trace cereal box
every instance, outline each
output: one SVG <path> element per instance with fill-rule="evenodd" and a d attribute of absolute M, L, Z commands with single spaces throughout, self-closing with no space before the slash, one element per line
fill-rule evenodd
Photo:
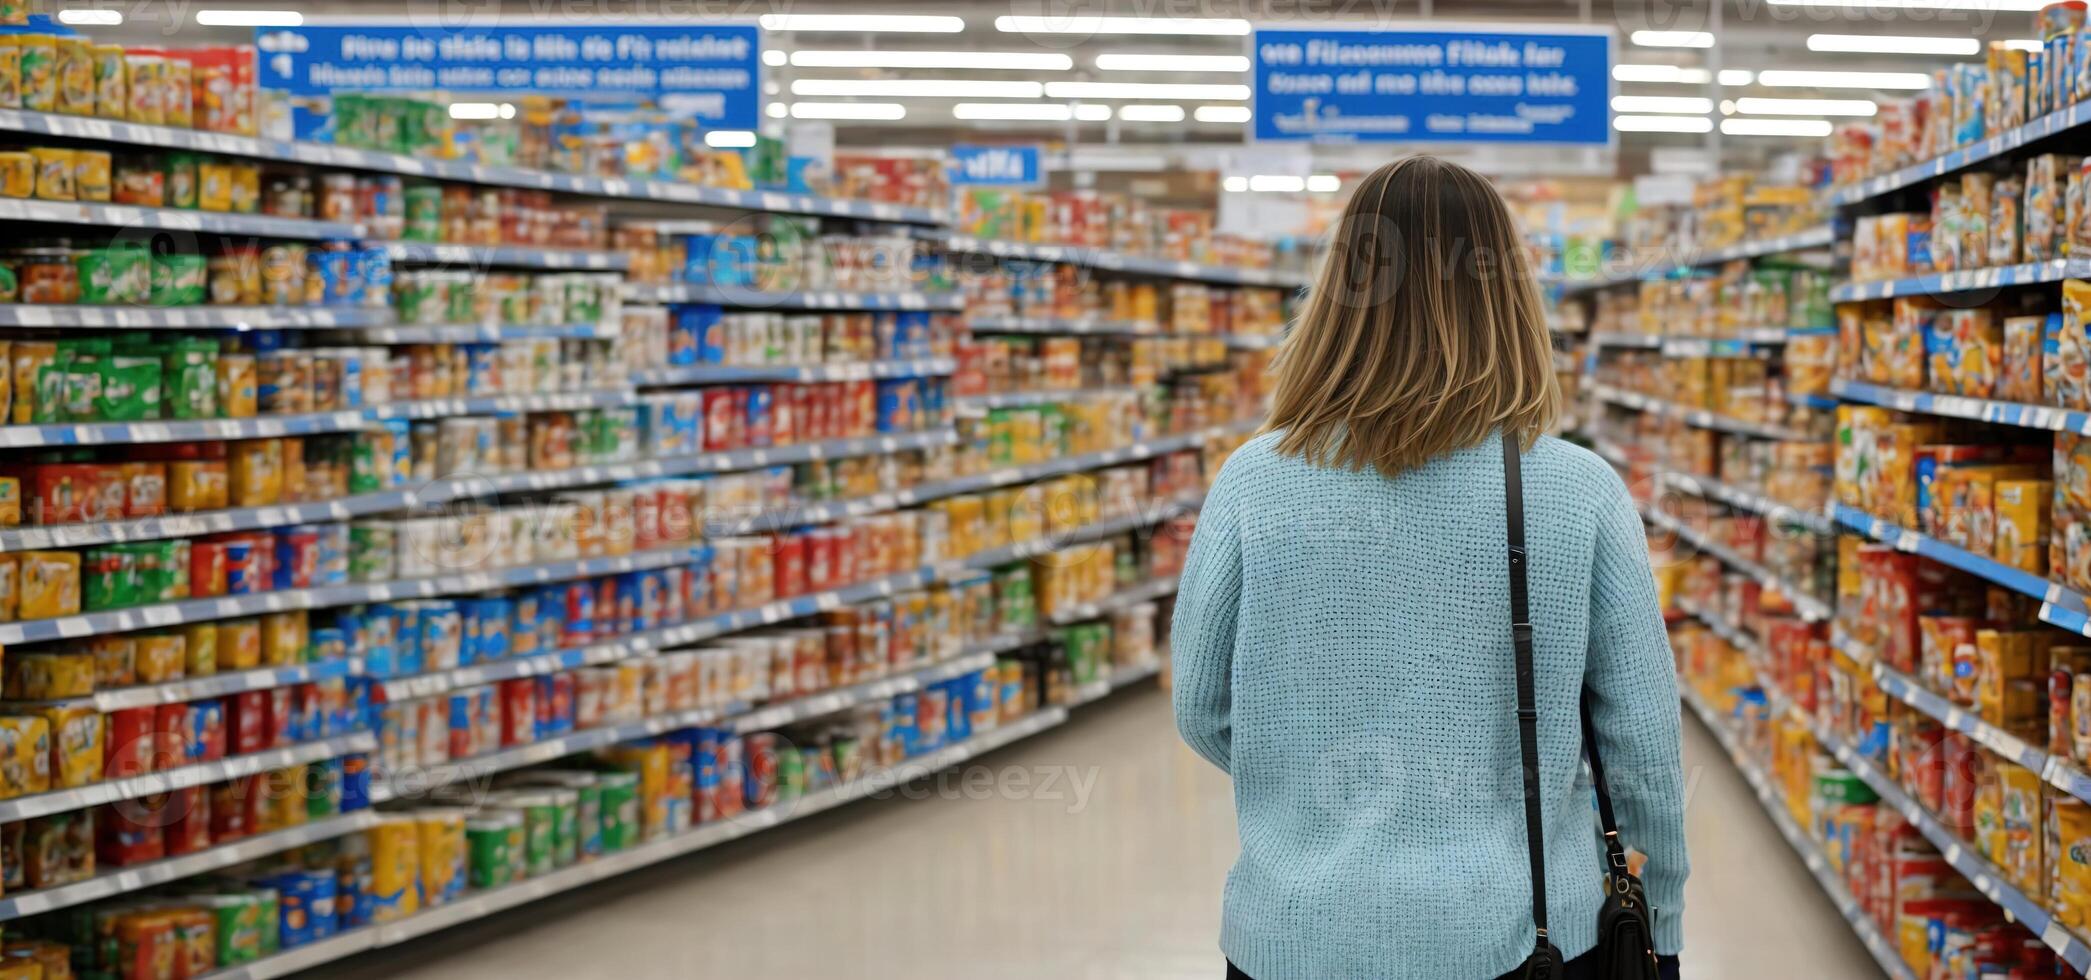
<path fill-rule="evenodd" d="M 2003 564 L 2037 575 L 2046 575 L 2053 489 L 2052 481 L 2033 479 L 1996 481 L 1993 490 L 1995 509 L 1995 559 Z"/>
<path fill-rule="evenodd" d="M 42 717 L 27 715 L 0 715 L 0 794 L 8 798 L 46 792 L 51 789 L 51 769 L 52 755 L 49 723 Z"/>
<path fill-rule="evenodd" d="M 1893 316 L 1887 336 L 1876 339 L 1869 336 L 1868 347 L 1878 370 L 1878 382 L 1895 387 L 1917 389 L 1924 388 L 1925 364 L 1924 343 L 1939 312 L 1937 302 L 1923 297 L 1905 297 L 1894 300 Z M 2091 292 L 2087 292 L 2087 302 L 2091 302 Z"/>

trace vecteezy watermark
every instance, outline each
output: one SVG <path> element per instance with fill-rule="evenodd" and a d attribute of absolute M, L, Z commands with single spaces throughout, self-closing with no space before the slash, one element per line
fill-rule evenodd
<path fill-rule="evenodd" d="M 883 785 L 866 794 L 866 798 L 922 800 L 929 799 L 1065 804 L 1063 812 L 1076 815 L 1087 810 L 1103 770 L 1097 766 L 1051 765 L 1040 766 L 971 764 L 929 773 L 909 773 L 905 765 L 884 773 L 876 773 L 866 778 L 879 780 Z"/>

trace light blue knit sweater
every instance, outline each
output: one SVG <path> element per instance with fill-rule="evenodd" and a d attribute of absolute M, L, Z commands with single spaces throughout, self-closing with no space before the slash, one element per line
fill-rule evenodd
<path fill-rule="evenodd" d="M 1233 776 L 1242 851 L 1227 880 L 1220 945 L 1229 959 L 1258 980 L 1488 980 L 1518 967 L 1534 944 L 1517 741 L 1500 441 L 1455 452 L 1399 477 L 1318 467 L 1275 453 L 1275 433 L 1249 441 L 1225 463 L 1203 508 L 1182 578 L 1172 634 L 1176 721 L 1189 746 Z M 1580 761 L 1579 690 L 1591 690 L 1595 724 L 1627 844 L 1649 856 L 1643 877 L 1657 916 L 1657 952 L 1679 953 L 1686 862 L 1678 694 L 1641 525 L 1621 479 L 1593 453 L 1547 437 L 1523 457 L 1552 937 L 1568 959 L 1592 948 L 1601 896 L 1597 822 Z"/>

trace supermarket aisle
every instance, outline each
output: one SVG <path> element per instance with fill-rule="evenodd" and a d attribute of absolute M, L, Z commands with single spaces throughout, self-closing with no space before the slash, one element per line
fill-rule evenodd
<path fill-rule="evenodd" d="M 1163 695 L 1149 687 L 1082 710 L 1068 726 L 975 763 L 976 775 L 947 782 L 950 797 L 860 804 L 436 937 L 355 960 L 324 973 L 333 977 L 487 978 L 588 975 L 624 978 L 731 976 L 757 980 L 826 976 L 887 980 L 1098 978 L 1207 980 L 1219 974 L 1213 943 L 1219 888 L 1235 845 L 1227 782 L 1176 741 Z M 1711 739 L 1688 720 L 1688 763 L 1696 772 L 1690 837 L 1697 866 L 1690 897 L 1687 979 L 1712 980 L 1765 976 L 1872 977 L 1873 964 L 1773 829 Z M 1018 798 L 1018 773 L 1031 778 L 1032 798 Z"/>

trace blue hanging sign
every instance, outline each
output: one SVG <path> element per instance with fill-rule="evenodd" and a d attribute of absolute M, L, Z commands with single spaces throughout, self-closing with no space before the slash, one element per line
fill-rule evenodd
<path fill-rule="evenodd" d="M 709 128 L 755 130 L 761 121 L 760 31 L 754 24 L 574 24 L 431 28 L 407 23 L 315 20 L 297 28 L 257 28 L 261 85 L 295 95 L 323 95 L 337 92 L 433 91 L 459 95 L 521 93 L 585 97 L 649 97 Z"/>
<path fill-rule="evenodd" d="M 1042 153 L 1039 145 L 985 145 L 957 144 L 950 147 L 951 178 L 954 185 L 971 186 L 1035 187 L 1043 184 Z"/>
<path fill-rule="evenodd" d="M 1450 30 L 1441 27 L 1429 30 L 1259 29 L 1253 34 L 1253 138 L 1259 140 L 1329 142 L 1501 142 L 1608 145 L 1613 141 L 1609 115 L 1612 38 L 1610 30 L 1561 27 L 1545 33 L 1498 29 Z"/>

